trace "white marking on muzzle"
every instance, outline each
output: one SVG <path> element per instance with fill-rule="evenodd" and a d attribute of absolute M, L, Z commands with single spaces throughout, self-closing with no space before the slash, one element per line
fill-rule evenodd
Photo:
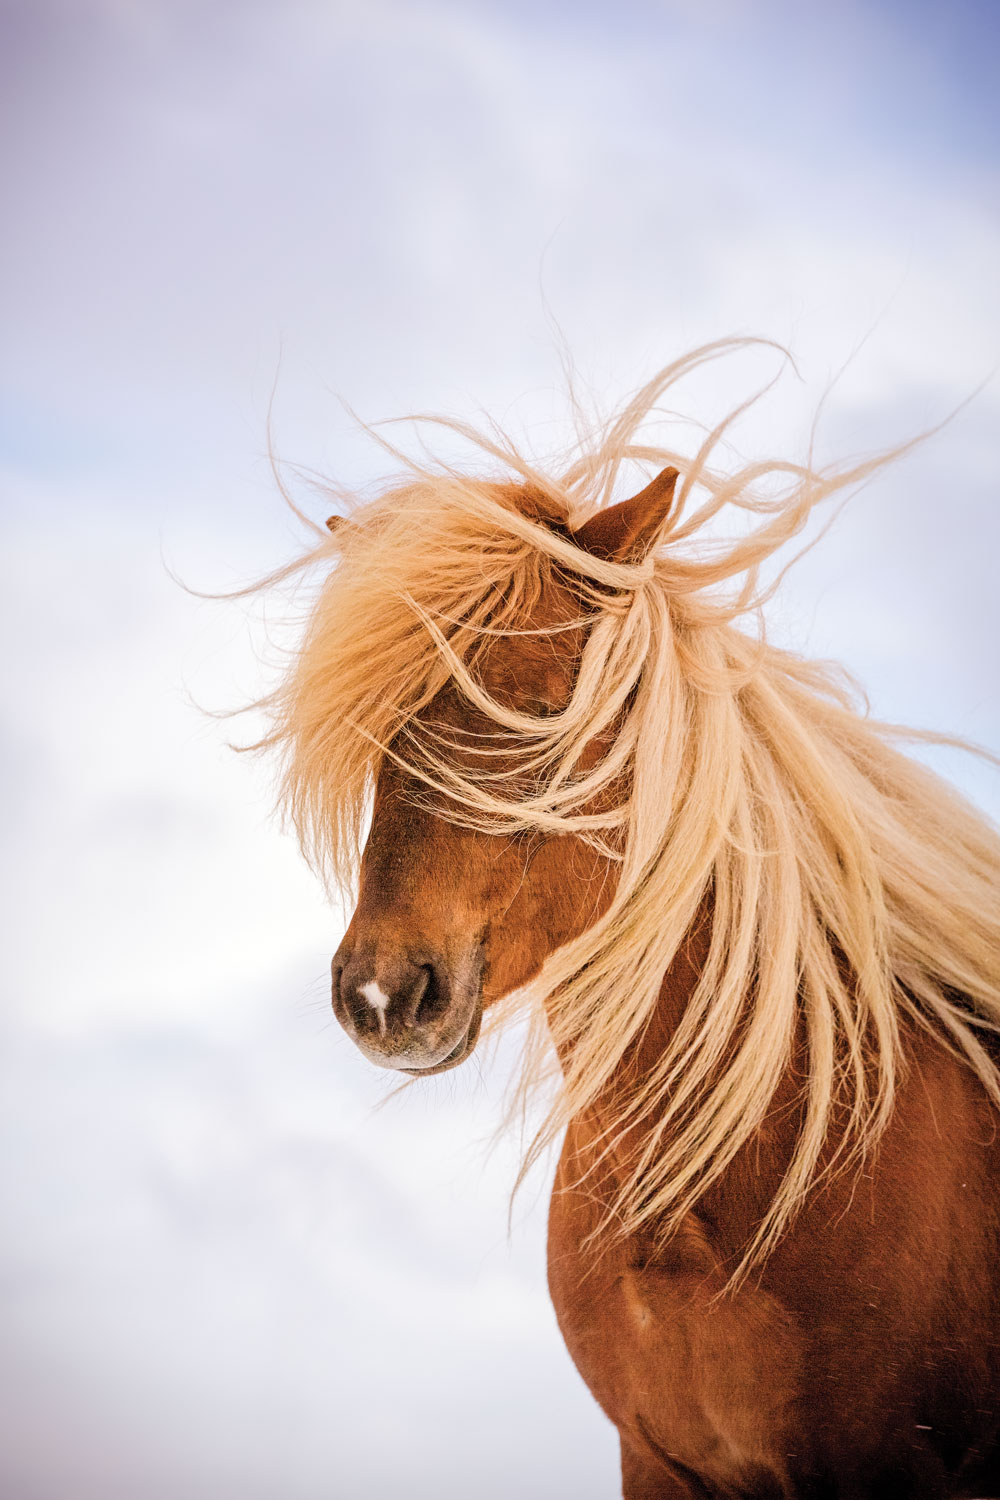
<path fill-rule="evenodd" d="M 390 1002 L 390 997 L 384 992 L 376 981 L 372 981 L 360 986 L 360 992 L 377 1013 L 380 1033 L 384 1035 L 386 1029 L 385 1010 Z"/>

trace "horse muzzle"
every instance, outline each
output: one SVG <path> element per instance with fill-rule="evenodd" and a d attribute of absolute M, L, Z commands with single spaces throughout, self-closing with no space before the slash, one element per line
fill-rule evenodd
<path fill-rule="evenodd" d="M 382 948 L 372 944 L 358 944 L 348 951 L 346 938 L 332 961 L 332 1004 L 337 1019 L 366 1057 L 376 1065 L 420 1076 L 441 1072 L 457 1065 L 471 1053 L 478 1038 L 482 1017 L 481 950 L 476 951 L 463 962 L 449 964 L 439 956 Z"/>

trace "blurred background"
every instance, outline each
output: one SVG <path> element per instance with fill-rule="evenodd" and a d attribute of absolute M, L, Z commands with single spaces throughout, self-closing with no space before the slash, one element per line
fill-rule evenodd
<path fill-rule="evenodd" d="M 197 709 L 238 705 L 262 690 L 283 607 L 195 600 L 170 575 L 207 592 L 238 588 L 294 555 L 302 540 L 267 467 L 267 421 L 281 459 L 364 489 L 388 464 L 354 423 L 422 410 L 495 417 L 543 454 L 567 434 L 559 337 L 596 402 L 607 411 L 668 359 L 721 334 L 761 333 L 789 344 L 800 367 L 739 430 L 741 453 L 801 455 L 814 408 L 842 363 L 819 430 L 822 456 L 865 454 L 954 416 L 941 432 L 863 491 L 789 579 L 771 615 L 776 636 L 852 667 L 880 714 L 1000 746 L 996 685 L 998 626 L 998 11 L 986 0 L 864 0 L 823 6 L 774 0 L 575 0 L 0 0 L 2 161 L 0 477 L 4 631 L 0 737 L 5 795 L 0 1198 L 0 1493 L 8 1500 L 441 1500 L 608 1500 L 618 1493 L 616 1440 L 564 1354 L 544 1287 L 544 1178 L 531 1185 L 506 1221 L 517 1143 L 490 1146 L 513 1053 L 476 1062 L 394 1097 L 328 1019 L 328 963 L 344 926 L 272 816 L 272 769 L 226 746 L 255 727 L 218 724 Z M 691 386 L 690 414 L 711 419 L 778 368 L 764 351 L 720 365 Z M 927 754 L 994 815 L 999 778 L 963 756 Z M 301 484 L 298 497 L 321 519 L 330 507 Z"/>

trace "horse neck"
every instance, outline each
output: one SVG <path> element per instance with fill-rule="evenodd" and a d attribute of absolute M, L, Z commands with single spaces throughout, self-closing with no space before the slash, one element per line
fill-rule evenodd
<path fill-rule="evenodd" d="M 662 980 L 656 1008 L 639 1042 L 626 1054 L 593 1104 L 572 1122 L 570 1135 L 584 1167 L 600 1162 L 591 1183 L 598 1198 L 611 1199 L 627 1173 L 627 1164 L 635 1151 L 641 1151 L 654 1118 L 651 1113 L 632 1122 L 619 1136 L 613 1126 L 623 1100 L 651 1072 L 670 1045 L 707 962 L 711 938 L 713 903 L 708 895 Z M 788 1166 L 801 1120 L 801 1100 L 792 1065 L 778 1085 L 765 1127 L 748 1141 L 690 1215 L 684 1231 L 702 1245 L 705 1212 L 717 1231 L 719 1248 L 727 1254 L 741 1254 L 756 1229 Z M 639 1243 L 659 1244 L 654 1221 L 631 1237 Z M 592 1145 L 616 1136 L 613 1148 L 591 1157 Z"/>
<path fill-rule="evenodd" d="M 623 1061 L 621 1067 L 641 1076 L 654 1066 L 669 1045 L 682 1018 L 707 960 L 711 936 L 713 900 L 707 895 L 696 917 L 663 977 L 656 1007 L 649 1023 L 634 1052 Z M 612 1076 L 612 1086 L 620 1085 L 618 1074 Z"/>

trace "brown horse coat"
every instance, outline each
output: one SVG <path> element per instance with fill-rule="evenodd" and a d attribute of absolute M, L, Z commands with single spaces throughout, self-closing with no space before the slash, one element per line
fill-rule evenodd
<path fill-rule="evenodd" d="M 718 909 L 709 884 L 699 913 L 663 978 L 659 997 L 595 1095 L 568 1123 L 549 1216 L 549 1280 L 561 1328 L 580 1373 L 621 1436 L 624 1500 L 766 1500 L 921 1500 L 1000 1495 L 1000 1156 L 995 1105 L 967 1058 L 945 1044 L 912 995 L 901 1008 L 895 1097 L 890 1122 L 866 1152 L 840 1157 L 851 1122 L 833 1110 L 816 1172 L 777 1242 L 747 1270 L 744 1255 L 788 1174 L 806 1118 L 810 1036 L 800 1014 L 785 1069 L 761 1120 L 666 1234 L 655 1214 L 636 1213 L 622 1231 L 615 1216 L 665 1094 L 631 1115 L 621 1112 L 681 1032 L 705 965 Z M 420 1076 L 454 1066 L 473 1051 L 484 1012 L 535 976 L 546 958 L 600 922 L 615 892 L 616 865 L 595 843 L 573 837 L 502 837 L 451 816 L 445 789 L 414 780 L 403 753 L 392 750 L 379 760 L 373 820 L 361 865 L 358 906 L 333 964 L 333 1005 L 340 1022 L 372 1061 Z M 557 570 L 533 603 L 529 634 L 499 635 L 476 667 L 491 702 L 543 715 L 569 700 L 586 634 L 573 584 Z M 669 470 L 633 500 L 597 513 L 571 540 L 594 557 L 632 563 L 654 545 L 671 505 L 676 474 Z M 293 707 L 307 727 L 294 727 L 308 767 L 300 779 L 308 798 L 327 784 L 322 737 L 330 732 L 322 668 L 308 661 Z M 465 735 L 488 737 L 494 728 L 446 676 L 419 712 L 460 761 Z M 569 539 L 565 522 L 526 488 L 518 504 Z M 599 762 L 615 741 L 611 732 L 585 749 L 580 765 Z M 363 692 L 367 661 L 360 655 L 352 667 Z M 572 1068 L 573 1048 L 563 1042 L 559 1061 Z M 754 1005 L 753 981 L 741 1000 L 749 1016 Z"/>
<path fill-rule="evenodd" d="M 910 1068 L 891 1123 L 875 1159 L 860 1174 L 840 1173 L 816 1190 L 763 1268 L 732 1294 L 725 1291 L 730 1267 L 765 1208 L 787 1163 L 796 1118 L 787 1104 L 700 1203 L 680 1234 L 664 1248 L 641 1236 L 602 1245 L 589 1239 L 601 1221 L 601 1192 L 581 1188 L 600 1121 L 575 1120 L 567 1133 L 550 1211 L 549 1282 L 562 1333 L 582 1376 L 621 1435 L 624 1496 L 629 1500 L 675 1497 L 894 1497 L 993 1496 L 1000 1492 L 1000 1213 L 997 1200 L 1000 1160 L 995 1110 L 967 1068 L 924 1033 L 909 1038 Z M 682 963 L 665 981 L 658 1027 L 673 1025 L 691 983 Z M 646 1044 L 663 1044 L 655 1030 Z"/>

